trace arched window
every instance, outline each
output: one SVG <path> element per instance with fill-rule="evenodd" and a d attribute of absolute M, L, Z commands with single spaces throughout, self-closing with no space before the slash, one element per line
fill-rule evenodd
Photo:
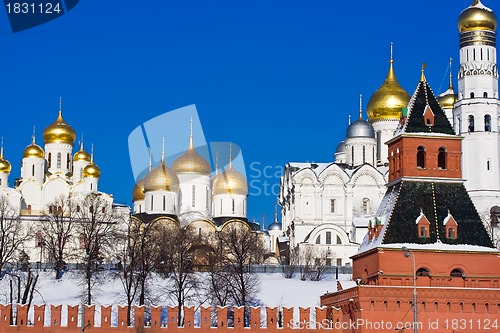
<path fill-rule="evenodd" d="M 455 229 L 453 228 L 449 228 L 447 234 L 447 238 L 451 238 L 452 239 L 456 238 L 455 231 Z"/>
<path fill-rule="evenodd" d="M 491 132 L 491 116 L 488 114 L 487 113 L 484 117 L 484 128 L 485 132 Z"/>
<path fill-rule="evenodd" d="M 341 238 L 337 235 L 336 240 L 337 244 L 341 245 L 342 243 L 342 242 Z"/>
<path fill-rule="evenodd" d="M 453 277 L 465 277 L 465 275 L 463 271 L 460 269 L 456 268 L 454 269 L 450 272 L 450 276 Z"/>
<path fill-rule="evenodd" d="M 153 195 L 151 195 L 150 210 L 153 211 L 154 205 L 153 204 L 154 200 Z"/>
<path fill-rule="evenodd" d="M 330 199 L 330 213 L 334 213 L 335 211 L 335 199 Z"/>
<path fill-rule="evenodd" d="M 363 163 L 367 162 L 366 161 L 366 149 L 364 145 L 362 151 Z"/>
<path fill-rule="evenodd" d="M 425 147 L 421 146 L 420 145 L 417 149 L 417 168 L 425 168 L 425 159 L 426 155 L 425 151 Z"/>
<path fill-rule="evenodd" d="M 444 147 L 440 147 L 438 151 L 438 169 L 447 169 L 447 153 Z"/>
<path fill-rule="evenodd" d="M 474 96 L 474 92 L 471 92 L 470 95 L 471 100 L 473 97 L 474 99 L 475 94 Z"/>
<path fill-rule="evenodd" d="M 93 185 L 94 184 L 90 183 L 90 188 L 91 192 L 93 189 Z"/>
<path fill-rule="evenodd" d="M 470 132 L 474 132 L 474 117 L 473 115 L 469 115 L 468 118 L 468 131 Z"/>
<path fill-rule="evenodd" d="M 352 146 L 351 149 L 351 154 L 352 156 L 351 155 L 352 165 L 354 165 L 354 146 Z"/>
<path fill-rule="evenodd" d="M 321 244 L 321 237 L 319 234 L 316 239 L 315 244 Z"/>
<path fill-rule="evenodd" d="M 232 212 L 234 215 L 235 211 L 235 201 L 236 200 L 232 199 Z"/>
<path fill-rule="evenodd" d="M 52 154 L 50 152 L 48 155 L 48 168 L 51 168 L 51 164 L 52 160 L 51 162 L 52 158 Z"/>
<path fill-rule="evenodd" d="M 332 244 L 332 237 L 331 237 L 332 235 L 330 231 L 327 231 L 326 234 L 325 239 L 325 243 L 328 244 Z"/>
<path fill-rule="evenodd" d="M 32 168 L 32 175 L 34 178 L 35 174 L 35 166 L 33 163 Z"/>
<path fill-rule="evenodd" d="M 426 268 L 422 268 L 424 267 L 420 268 L 416 271 L 416 275 L 419 276 L 429 276 L 431 275 L 430 271 Z"/>
<path fill-rule="evenodd" d="M 420 237 L 427 237 L 427 228 L 425 226 L 421 226 L 423 227 L 420 227 Z"/>
<path fill-rule="evenodd" d="M 163 211 L 167 210 L 166 209 L 166 199 L 165 194 L 162 199 L 163 200 L 162 203 L 163 207 Z"/>
<path fill-rule="evenodd" d="M 195 185 L 192 185 L 192 207 L 195 207 L 196 200 L 196 196 Z"/>
<path fill-rule="evenodd" d="M 368 198 L 364 198 L 362 202 L 362 207 L 364 215 L 365 214 L 369 214 L 370 208 L 370 200 Z"/>
<path fill-rule="evenodd" d="M 61 168 L 61 153 L 59 153 L 61 152 L 57 153 L 57 168 Z"/>
<path fill-rule="evenodd" d="M 68 169 L 69 171 L 70 167 L 71 160 L 71 156 L 68 152 L 67 156 L 66 165 L 66 169 Z"/>
<path fill-rule="evenodd" d="M 486 92 L 483 93 L 483 98 L 488 98 L 488 93 Z"/>

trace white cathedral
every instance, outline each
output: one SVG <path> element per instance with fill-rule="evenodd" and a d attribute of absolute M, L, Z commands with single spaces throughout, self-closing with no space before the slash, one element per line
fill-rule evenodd
<path fill-rule="evenodd" d="M 77 151 L 73 154 L 76 131 L 63 119 L 62 112 L 61 102 L 57 119 L 43 131 L 44 148 L 38 145 L 33 134 L 31 142 L 25 149 L 23 153 L 20 178 L 16 179 L 12 187 L 9 182 L 12 167 L 10 163 L 4 156 L 4 148 L 2 143 L 0 155 L 0 197 L 5 200 L 13 211 L 10 215 L 19 217 L 26 229 L 33 229 L 33 238 L 25 243 L 23 248 L 33 261 L 47 261 L 47 255 L 43 250 L 43 243 L 39 238 L 43 237 L 38 229 L 39 223 L 43 223 L 56 209 L 61 209 L 54 204 L 61 198 L 71 198 L 79 210 L 88 194 L 98 194 L 110 209 L 120 214 L 128 215 L 129 207 L 113 203 L 113 197 L 109 194 L 98 191 L 98 186 L 101 173 L 99 168 L 94 162 L 93 151 L 90 155 L 85 149 L 81 141 Z M 70 246 L 79 247 L 78 235 Z"/>
<path fill-rule="evenodd" d="M 382 86 L 371 96 L 367 106 L 368 122 L 363 119 L 361 108 L 359 119 L 348 126 L 345 140 L 339 144 L 334 155 L 334 161 L 326 163 L 287 163 L 280 184 L 279 202 L 282 208 L 282 224 L 278 241 L 285 259 L 290 251 L 312 248 L 318 253 L 326 251 L 328 255 L 327 264 L 340 265 L 350 264 L 350 257 L 356 253 L 370 223 L 376 223 L 374 216 L 385 193 L 387 180 L 388 151 L 386 142 L 392 138 L 401 118 L 406 111 L 411 96 L 400 86 L 395 76 L 391 45 L 391 55 L 389 71 Z M 453 88 L 450 62 L 450 82 L 448 90 L 438 96 L 438 101 L 455 129 L 456 134 L 464 137 L 462 163 L 463 176 L 467 190 L 485 223 L 495 223 L 500 204 L 500 102 L 498 92 L 498 74 L 496 48 L 496 34 L 497 20 L 495 14 L 478 0 L 474 0 L 472 4 L 461 13 L 458 20 L 460 36 L 460 67 L 458 73 L 458 95 Z"/>

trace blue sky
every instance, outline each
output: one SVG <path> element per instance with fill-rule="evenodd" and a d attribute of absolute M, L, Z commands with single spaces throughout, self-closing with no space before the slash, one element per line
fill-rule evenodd
<path fill-rule="evenodd" d="M 330 162 L 338 142 L 344 138 L 348 116 L 357 117 L 360 93 L 364 95 L 364 109 L 370 96 L 383 82 L 388 69 L 389 45 L 393 41 L 396 74 L 403 87 L 412 94 L 418 82 L 422 61 L 427 63 L 426 78 L 436 94 L 447 89 L 449 57 L 454 58 L 453 73 L 458 71 L 458 33 L 456 24 L 458 16 L 472 1 L 468 0 L 371 1 L 239 0 L 197 1 L 188 0 L 116 1 L 100 1 L 86 0 L 60 18 L 27 31 L 12 33 L 4 10 L 0 10 L 0 135 L 5 139 L 5 156 L 13 165 L 10 183 L 18 176 L 23 149 L 30 143 L 33 126 L 37 126 L 37 143 L 42 144 L 42 130 L 57 117 L 59 96 L 63 97 L 64 118 L 79 134 L 84 133 L 87 148 L 94 142 L 96 162 L 102 170 L 100 189 L 114 194 L 117 202 L 131 204 L 131 192 L 134 182 L 129 156 L 127 138 L 132 130 L 146 121 L 173 109 L 195 104 L 207 141 L 234 142 L 240 146 L 245 160 L 247 176 L 251 182 L 248 209 L 250 219 L 265 220 L 268 225 L 273 217 L 280 172 L 286 162 Z M 498 12 L 496 2 L 484 0 L 484 4 Z"/>

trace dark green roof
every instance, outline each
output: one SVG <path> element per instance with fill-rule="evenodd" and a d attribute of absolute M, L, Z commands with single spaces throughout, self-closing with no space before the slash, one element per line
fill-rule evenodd
<path fill-rule="evenodd" d="M 390 217 L 387 224 L 382 243 L 386 244 L 397 243 L 436 243 L 439 239 L 442 243 L 453 244 L 463 244 L 494 247 L 487 233 L 478 213 L 463 184 L 459 183 L 403 181 L 388 188 L 387 193 L 391 193 L 393 189 L 399 192 Z M 443 222 L 448 215 L 448 210 L 458 224 L 458 237 L 454 239 L 447 239 Z M 431 224 L 430 229 L 430 238 L 419 237 L 418 228 L 416 224 L 416 220 L 422 211 Z"/>
<path fill-rule="evenodd" d="M 408 117 L 406 121 L 404 133 L 437 133 L 450 134 L 454 135 L 455 133 L 445 113 L 437 101 L 428 83 L 424 81 L 419 83 L 410 102 L 411 103 Z M 429 126 L 424 123 L 424 118 L 423 116 L 427 105 L 429 105 L 434 115 L 434 126 Z"/>

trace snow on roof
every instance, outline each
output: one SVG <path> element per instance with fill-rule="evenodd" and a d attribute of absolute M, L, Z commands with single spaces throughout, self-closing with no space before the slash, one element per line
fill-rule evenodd
<path fill-rule="evenodd" d="M 368 227 L 368 226 L 370 219 L 373 219 L 373 216 L 372 218 L 366 217 L 354 217 L 352 221 L 352 223 L 356 228 L 363 227 Z"/>
<path fill-rule="evenodd" d="M 456 251 L 479 252 L 494 252 L 500 254 L 500 250 L 493 248 L 475 245 L 461 244 L 449 244 L 438 242 L 435 243 L 425 244 L 403 243 L 383 244 L 378 246 L 379 248 L 394 249 L 400 249 L 404 246 L 411 250 L 428 250 L 451 251 Z"/>
<path fill-rule="evenodd" d="M 343 281 L 339 280 L 339 283 L 342 288 L 342 290 L 347 290 L 345 289 L 353 288 L 357 286 L 357 284 L 356 282 L 351 280 L 347 280 Z"/>

